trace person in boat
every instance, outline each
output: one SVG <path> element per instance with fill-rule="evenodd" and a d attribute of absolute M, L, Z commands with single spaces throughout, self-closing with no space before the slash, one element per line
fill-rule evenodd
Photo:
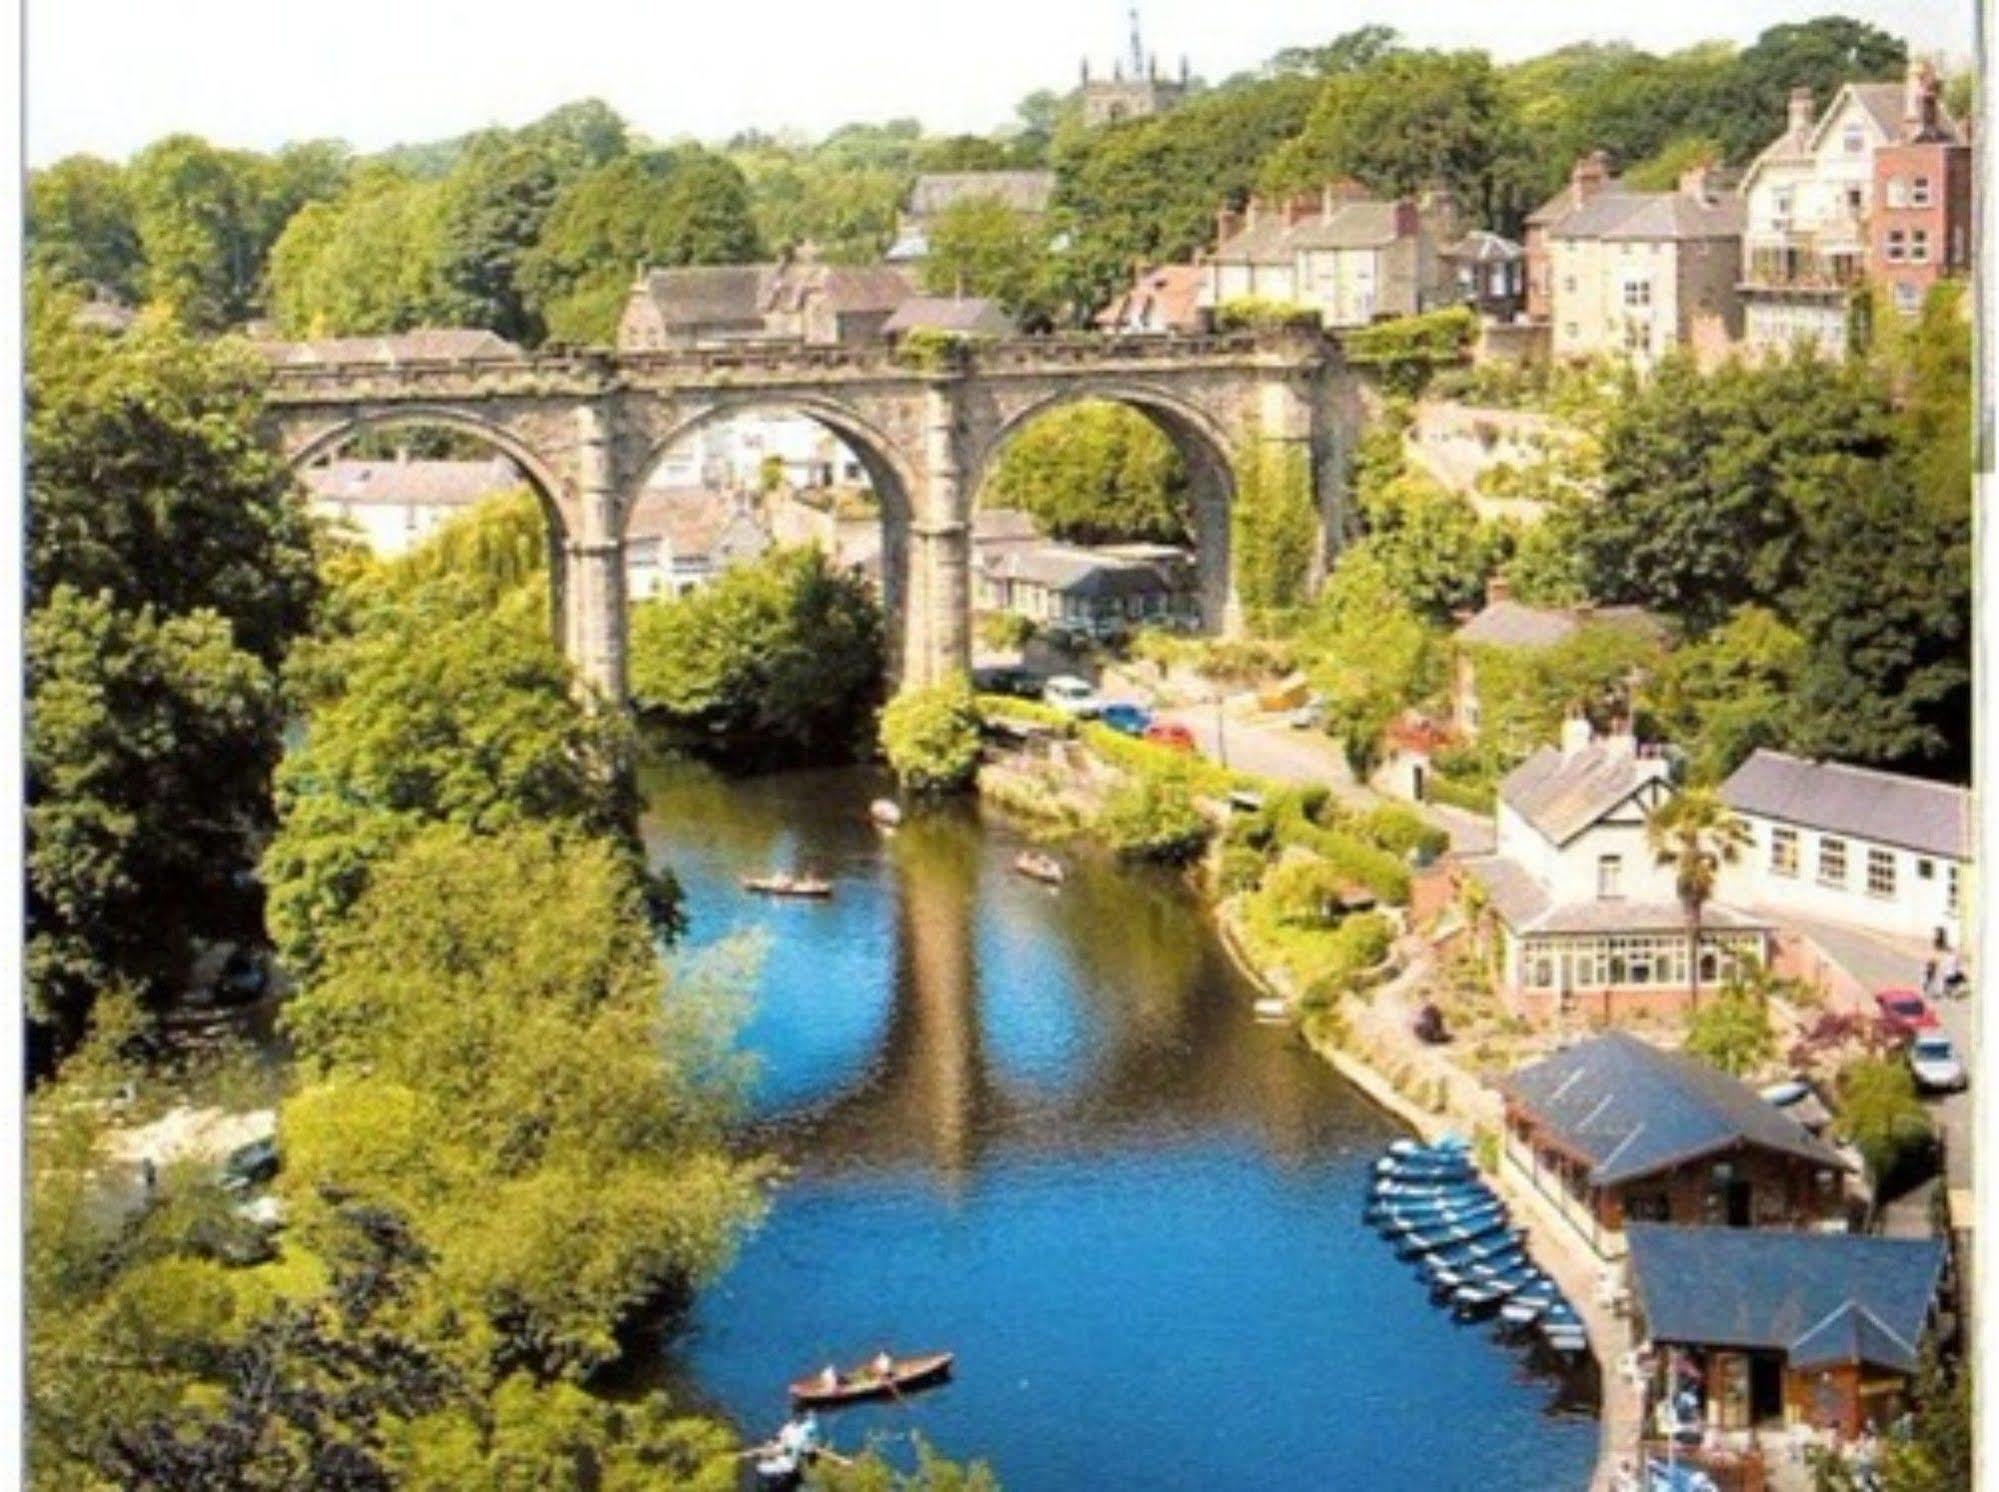
<path fill-rule="evenodd" d="M 823 1446 L 822 1429 L 816 1413 L 808 1409 L 797 1423 L 797 1452 L 802 1460 L 816 1456 Z"/>
<path fill-rule="evenodd" d="M 830 1391 L 837 1390 L 841 1385 L 841 1377 L 835 1365 L 828 1363 L 821 1371 L 819 1375 L 819 1381 L 821 1388 Z"/>
<path fill-rule="evenodd" d="M 871 1370 L 878 1378 L 889 1379 L 894 1374 L 895 1362 L 890 1353 L 885 1348 L 878 1351 L 870 1363 Z"/>

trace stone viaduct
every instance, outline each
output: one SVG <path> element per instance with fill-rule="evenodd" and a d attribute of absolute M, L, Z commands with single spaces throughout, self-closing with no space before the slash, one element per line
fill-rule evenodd
<path fill-rule="evenodd" d="M 560 642 L 585 679 L 612 699 L 624 699 L 626 646 L 624 531 L 636 495 L 663 454 L 702 425 L 743 413 L 789 410 L 817 419 L 853 449 L 882 500 L 884 595 L 893 638 L 892 663 L 905 685 L 929 682 L 969 662 L 971 521 L 978 489 L 1009 437 L 1041 413 L 1080 399 L 1114 400 L 1143 412 L 1167 434 L 1186 460 L 1193 495 L 1202 611 L 1209 628 L 1227 632 L 1239 623 L 1229 548 L 1236 465 L 1247 451 L 1274 446 L 1305 452 L 1320 520 L 1319 564 L 1336 546 L 1343 516 L 1344 470 L 1359 420 L 1357 388 L 1334 343 L 1315 330 L 1289 329 L 1189 338 L 1040 338 L 931 346 L 927 359 L 879 345 L 744 347 L 658 352 L 563 351 L 501 356 L 355 363 L 288 362 L 273 369 L 266 404 L 273 435 L 294 464 L 312 464 L 367 430 L 406 424 L 449 428 L 483 440 L 515 462 L 540 497 L 550 526 L 553 589 Z"/>

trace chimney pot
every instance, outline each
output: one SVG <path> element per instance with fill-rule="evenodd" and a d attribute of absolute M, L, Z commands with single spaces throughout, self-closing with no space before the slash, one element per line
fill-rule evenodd
<path fill-rule="evenodd" d="M 1791 89 L 1788 104 L 1788 132 L 1794 136 L 1802 136 L 1810 131 L 1815 115 L 1815 108 L 1812 91 L 1808 86 L 1802 86 Z"/>

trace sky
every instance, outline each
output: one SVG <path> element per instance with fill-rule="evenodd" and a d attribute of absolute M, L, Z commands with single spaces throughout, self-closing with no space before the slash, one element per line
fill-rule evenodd
<path fill-rule="evenodd" d="M 1010 119 L 1016 101 L 1038 88 L 1068 88 L 1085 53 L 1101 68 L 1125 47 L 1126 0 L 619 0 L 27 0 L 27 156 L 33 166 L 79 151 L 120 159 L 167 132 L 194 131 L 220 144 L 266 150 L 291 140 L 336 137 L 363 151 L 529 121 L 563 102 L 598 96 L 650 137 L 717 140 L 746 127 L 820 134 L 845 122 L 916 116 L 931 130 L 982 132 Z M 1351 10 L 1319 0 L 1142 0 L 1145 44 L 1172 68 L 1183 54 L 1211 81 L 1255 65 L 1286 45 L 1315 44 L 1370 21 L 1395 25 L 1410 44 L 1483 47 L 1504 61 L 1580 40 L 1623 40 L 1658 51 L 1717 36 L 1745 43 L 1767 26 L 1833 11 L 1872 21 L 1960 64 L 1972 58 L 1972 0 L 1679 0 L 1667 4 L 1611 5 L 1602 0 L 1428 0 L 1423 6 Z"/>

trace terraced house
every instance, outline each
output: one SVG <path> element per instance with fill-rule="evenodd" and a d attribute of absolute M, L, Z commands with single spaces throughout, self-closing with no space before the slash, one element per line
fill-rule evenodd
<path fill-rule="evenodd" d="M 1440 251 L 1461 238 L 1449 193 L 1434 190 L 1422 199 L 1372 200 L 1356 182 L 1344 181 L 1273 202 L 1254 196 L 1241 212 L 1226 208 L 1217 214 L 1217 244 L 1207 261 L 1203 306 L 1211 312 L 1233 300 L 1257 299 L 1310 307 L 1328 327 L 1361 326 L 1379 319 L 1410 315 L 1456 302 L 1455 268 Z"/>

